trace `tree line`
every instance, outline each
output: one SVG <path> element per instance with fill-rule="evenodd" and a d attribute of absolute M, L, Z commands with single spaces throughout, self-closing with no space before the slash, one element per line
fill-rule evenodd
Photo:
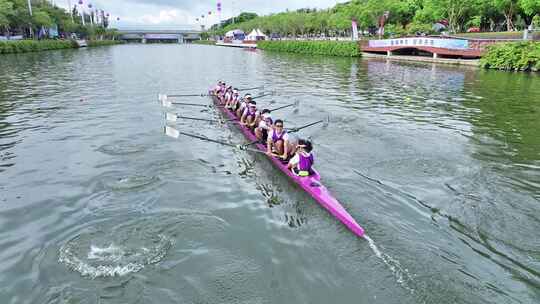
<path fill-rule="evenodd" d="M 477 28 L 483 31 L 514 31 L 523 29 L 534 23 L 540 26 L 540 0 L 354 0 L 346 3 L 338 4 L 328 9 L 303 9 L 261 16 L 254 14 L 248 14 L 251 18 L 242 22 L 233 24 L 229 22 L 213 26 L 208 33 L 214 35 L 224 35 L 227 31 L 238 28 L 246 32 L 250 31 L 254 28 L 259 28 L 268 34 L 275 33 L 281 36 L 317 35 L 321 34 L 330 35 L 348 35 L 351 30 L 351 20 L 356 20 L 360 31 L 367 31 L 373 33 L 377 30 L 381 18 L 387 11 L 388 15 L 385 28 L 387 33 L 400 34 L 407 34 L 420 32 L 429 33 L 434 31 L 433 24 L 439 22 L 447 26 L 446 31 L 453 33 L 463 32 L 470 28 Z"/>
<path fill-rule="evenodd" d="M 84 12 L 79 13 L 75 6 L 72 11 L 73 17 L 69 12 L 62 8 L 55 6 L 48 1 L 38 0 L 32 0 L 32 16 L 28 7 L 28 0 L 0 0 L 0 35 L 22 35 L 25 37 L 32 37 L 43 28 L 47 29 L 57 25 L 59 33 L 77 33 L 79 36 L 93 38 L 99 36 L 105 38 L 113 38 L 117 33 L 113 30 L 108 30 L 109 21 L 107 17 L 103 18 L 103 22 L 97 25 L 91 25 L 91 19 L 96 17 L 92 15 Z M 85 18 L 85 25 L 82 24 L 82 18 Z"/>

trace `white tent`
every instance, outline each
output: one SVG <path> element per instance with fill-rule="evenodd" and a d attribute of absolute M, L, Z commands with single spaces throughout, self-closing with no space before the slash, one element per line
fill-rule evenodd
<path fill-rule="evenodd" d="M 257 31 L 258 37 L 262 37 L 259 39 L 263 40 L 266 40 L 268 37 L 259 29 L 257 29 Z"/>
<path fill-rule="evenodd" d="M 246 40 L 253 41 L 257 40 L 257 38 L 258 34 L 256 29 L 254 29 L 246 36 Z"/>
<path fill-rule="evenodd" d="M 262 40 L 266 40 L 267 38 L 267 36 L 258 29 L 254 29 L 246 36 L 246 40 L 255 41 Z"/>

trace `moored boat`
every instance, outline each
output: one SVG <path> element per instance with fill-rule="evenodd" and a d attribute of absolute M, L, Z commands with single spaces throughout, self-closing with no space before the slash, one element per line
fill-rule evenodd
<path fill-rule="evenodd" d="M 360 237 L 364 237 L 364 230 L 344 208 L 341 204 L 329 191 L 322 183 L 319 173 L 313 169 L 314 173 L 306 177 L 301 177 L 296 175 L 287 168 L 287 164 L 282 163 L 282 161 L 274 157 L 268 157 L 276 167 L 284 173 L 295 183 L 305 191 L 322 206 L 355 234 Z M 228 120 L 240 120 L 231 111 L 220 105 L 217 97 L 210 94 L 214 104 Z M 251 143 L 257 140 L 256 136 L 246 127 L 238 124 L 235 124 L 244 135 Z M 258 150 L 265 152 L 267 147 L 263 144 L 259 143 L 255 145 Z"/>

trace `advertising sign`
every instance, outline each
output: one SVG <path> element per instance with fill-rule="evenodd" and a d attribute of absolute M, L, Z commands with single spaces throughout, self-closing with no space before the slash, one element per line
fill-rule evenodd
<path fill-rule="evenodd" d="M 369 40 L 369 47 L 403 47 L 412 46 L 410 47 L 424 46 L 438 48 L 453 49 L 457 49 L 461 50 L 469 48 L 468 40 L 456 39 L 449 39 L 426 37 L 409 37 L 405 38 L 392 39 L 374 40 Z"/>

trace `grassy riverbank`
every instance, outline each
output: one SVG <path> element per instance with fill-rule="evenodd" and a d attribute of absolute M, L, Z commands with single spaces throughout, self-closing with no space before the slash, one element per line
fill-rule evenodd
<path fill-rule="evenodd" d="M 212 40 L 196 40 L 192 41 L 193 44 L 210 45 L 215 45 L 216 43 L 216 41 Z"/>
<path fill-rule="evenodd" d="M 74 41 L 70 40 L 21 40 L 19 41 L 0 41 L 0 54 L 23 53 L 29 52 L 33 52 L 62 49 L 77 48 L 78 46 Z M 87 42 L 89 47 L 110 45 L 122 43 L 121 41 L 115 40 L 91 40 Z"/>
<path fill-rule="evenodd" d="M 349 57 L 358 57 L 361 53 L 359 49 L 358 43 L 354 42 L 328 41 L 285 41 L 257 41 L 257 47 L 263 50 L 309 54 L 334 56 Z"/>
<path fill-rule="evenodd" d="M 516 42 L 512 43 L 497 44 L 489 47 L 487 52 L 480 62 L 481 66 L 486 68 L 506 70 L 531 71 L 540 71 L 540 42 Z"/>

